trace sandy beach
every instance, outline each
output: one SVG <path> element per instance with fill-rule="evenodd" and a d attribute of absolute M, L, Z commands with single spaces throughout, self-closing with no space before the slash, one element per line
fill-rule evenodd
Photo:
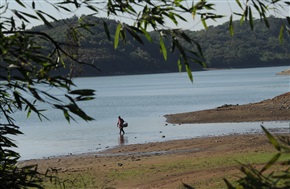
<path fill-rule="evenodd" d="M 164 116 L 167 118 L 167 122 L 179 124 L 190 123 L 212 123 L 235 122 L 245 122 L 268 121 L 282 121 L 282 120 L 286 121 L 290 120 L 290 92 L 282 94 L 271 99 L 266 100 L 259 102 L 242 105 L 234 104 L 236 105 L 228 104 L 224 105 L 220 107 L 213 109 L 184 113 L 168 115 Z"/>
<path fill-rule="evenodd" d="M 260 164 L 268 161 L 276 151 L 263 133 L 257 133 L 255 134 L 246 134 L 179 140 L 156 143 L 150 143 L 134 145 L 125 145 L 120 147 L 97 153 L 92 153 L 26 161 L 21 162 L 21 165 L 25 165 L 38 164 L 39 171 L 44 173 L 48 170 L 57 174 L 60 178 L 72 180 L 74 182 L 65 182 L 67 188 L 167 188 L 178 188 L 184 183 L 189 184 L 197 188 L 226 188 L 223 179 L 236 180 L 238 175 L 242 175 L 239 170 L 240 162 L 245 164 L 250 163 L 259 166 Z M 290 92 L 265 101 L 244 105 L 228 105 L 209 110 L 179 114 L 167 115 L 166 116 L 168 122 L 182 124 L 182 123 L 226 122 L 253 121 L 273 121 L 290 120 Z M 259 162 L 261 157 L 265 158 L 263 162 Z"/>
<path fill-rule="evenodd" d="M 265 135 L 259 134 L 254 135 L 238 135 L 192 139 L 135 145 L 128 145 L 96 154 L 88 154 L 27 161 L 21 163 L 24 165 L 35 164 L 39 164 L 39 171 L 45 173 L 47 169 L 56 172 L 60 178 L 71 178 L 79 188 L 137 188 L 141 189 L 150 188 L 178 188 L 184 183 L 192 185 L 198 188 L 224 188 L 223 178 L 233 179 L 240 174 L 239 170 L 240 164 L 237 162 L 250 163 L 255 163 L 255 156 L 263 156 L 269 159 L 275 151 L 268 141 Z M 70 183 L 66 183 L 68 188 L 73 188 Z M 85 187 L 82 182 L 86 183 Z"/>

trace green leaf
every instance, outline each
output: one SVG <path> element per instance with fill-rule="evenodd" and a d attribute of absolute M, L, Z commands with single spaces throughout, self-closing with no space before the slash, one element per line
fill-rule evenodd
<path fill-rule="evenodd" d="M 111 41 L 110 33 L 106 22 L 104 20 L 103 24 L 105 31 L 106 34 L 109 41 Z"/>
<path fill-rule="evenodd" d="M 74 90 L 68 93 L 71 94 L 77 95 L 88 96 L 93 96 L 95 91 L 96 90 L 86 89 L 82 89 L 78 90 Z"/>
<path fill-rule="evenodd" d="M 180 73 L 182 70 L 181 58 L 179 58 L 177 63 L 178 65 L 178 69 Z"/>
<path fill-rule="evenodd" d="M 19 19 L 23 20 L 28 23 L 30 22 L 25 18 L 25 17 L 21 15 L 19 11 L 13 10 L 13 12 Z"/>
<path fill-rule="evenodd" d="M 235 188 L 228 180 L 224 178 L 225 179 L 223 179 L 226 184 L 227 188 L 230 189 L 235 189 Z"/>
<path fill-rule="evenodd" d="M 239 0 L 236 0 L 236 2 L 241 9 L 243 9 L 243 8 Z"/>
<path fill-rule="evenodd" d="M 267 129 L 262 126 L 263 131 L 267 134 L 266 135 L 268 138 L 271 144 L 279 151 L 281 150 L 281 147 L 277 140 L 273 135 L 269 133 Z"/>
<path fill-rule="evenodd" d="M 241 26 L 244 22 L 245 15 L 243 14 L 240 19 L 240 24 Z"/>
<path fill-rule="evenodd" d="M 80 96 L 76 98 L 76 101 L 87 101 L 95 99 L 94 97 L 84 97 Z"/>
<path fill-rule="evenodd" d="M 36 12 L 36 13 L 44 23 L 45 25 L 52 28 L 52 26 L 43 15 L 41 12 L 37 11 Z"/>
<path fill-rule="evenodd" d="M 163 38 L 160 34 L 160 48 L 162 53 L 165 60 L 167 60 L 167 52 L 163 39 Z"/>
<path fill-rule="evenodd" d="M 127 31 L 130 33 L 133 38 L 139 42 L 139 43 L 144 44 L 141 38 L 135 31 L 135 29 L 138 29 L 133 27 L 127 26 L 126 27 Z"/>
<path fill-rule="evenodd" d="M 20 95 L 18 94 L 19 93 L 14 91 L 13 94 L 17 104 L 19 110 L 22 110 L 22 103 L 20 99 Z"/>
<path fill-rule="evenodd" d="M 145 36 L 149 42 L 152 42 L 152 39 L 149 33 L 150 32 L 145 31 L 147 30 L 142 29 L 142 31 Z"/>
<path fill-rule="evenodd" d="M 206 30 L 208 29 L 208 27 L 205 19 L 203 17 L 201 20 L 203 25 Z"/>
<path fill-rule="evenodd" d="M 285 17 L 287 18 L 287 21 L 290 26 L 290 17 L 289 16 Z M 290 1 L 289 4 L 290 6 Z"/>
<path fill-rule="evenodd" d="M 72 11 L 68 8 L 64 6 L 58 5 L 58 7 L 68 12 L 70 12 Z"/>
<path fill-rule="evenodd" d="M 248 15 L 249 5 L 248 7 L 247 5 L 244 12 L 244 17 L 246 21 L 248 17 Z"/>
<path fill-rule="evenodd" d="M 203 52 L 201 47 L 199 43 L 194 41 L 196 46 L 197 46 L 198 51 L 200 55 L 199 57 L 202 59 L 204 59 Z"/>
<path fill-rule="evenodd" d="M 266 170 L 272 166 L 275 162 L 278 162 L 276 161 L 280 158 L 281 154 L 282 153 L 279 153 L 275 154 L 267 164 L 261 169 L 260 173 L 264 172 Z"/>
<path fill-rule="evenodd" d="M 98 9 L 91 5 L 87 5 L 87 7 L 93 11 L 93 12 L 98 13 L 99 12 Z"/>
<path fill-rule="evenodd" d="M 70 116 L 67 110 L 63 110 L 64 116 L 68 122 L 69 124 L 70 122 Z"/>
<path fill-rule="evenodd" d="M 49 14 L 40 10 L 39 11 L 40 13 L 45 15 L 50 18 L 56 22 L 58 22 L 58 19 L 57 19 Z"/>
<path fill-rule="evenodd" d="M 186 61 L 185 66 L 189 79 L 192 81 L 190 82 L 193 82 L 193 78 L 192 74 L 191 69 L 188 63 Z"/>
<path fill-rule="evenodd" d="M 18 11 L 20 12 L 20 13 L 26 16 L 34 19 L 38 19 L 36 16 L 23 12 Z"/>
<path fill-rule="evenodd" d="M 25 117 L 29 118 L 31 114 L 31 108 L 29 108 L 27 112 L 27 116 Z"/>
<path fill-rule="evenodd" d="M 178 25 L 178 23 L 175 17 L 175 14 L 171 12 L 168 13 L 170 14 L 166 14 L 169 19 L 176 25 Z"/>
<path fill-rule="evenodd" d="M 281 45 L 283 42 L 284 26 L 284 24 L 282 24 L 280 30 L 279 35 L 279 39 Z"/>
<path fill-rule="evenodd" d="M 44 102 L 44 101 L 39 95 L 36 89 L 31 87 L 28 87 L 29 90 L 33 96 L 34 97 L 38 100 L 42 102 Z"/>
<path fill-rule="evenodd" d="M 17 3 L 23 7 L 26 8 L 26 7 L 20 0 L 16 0 Z"/>
<path fill-rule="evenodd" d="M 69 111 L 73 113 L 81 118 L 86 121 L 90 121 L 94 120 L 93 118 L 89 116 L 83 111 L 75 104 L 70 104 L 66 106 L 69 110 Z"/>
<path fill-rule="evenodd" d="M 189 43 L 191 43 L 191 38 L 187 36 L 185 32 L 181 31 L 183 32 L 180 33 L 183 39 L 184 39 Z"/>
<path fill-rule="evenodd" d="M 36 2 L 32 1 L 32 8 L 35 9 L 35 3 Z"/>
<path fill-rule="evenodd" d="M 187 184 L 183 183 L 183 188 L 188 189 L 193 189 L 195 188 Z"/>
<path fill-rule="evenodd" d="M 254 28 L 254 23 L 252 13 L 251 7 L 249 7 L 249 20 L 250 18 L 249 22 L 250 20 L 250 26 L 252 31 Z"/>
<path fill-rule="evenodd" d="M 270 25 L 266 16 L 263 14 L 264 18 L 264 21 L 267 28 L 270 28 Z"/>
<path fill-rule="evenodd" d="M 56 101 L 60 101 L 58 102 L 62 101 L 60 100 L 54 96 L 44 91 L 41 92 L 50 98 Z"/>
<path fill-rule="evenodd" d="M 181 20 L 185 22 L 187 22 L 187 20 L 185 18 L 178 14 L 175 14 L 175 16 L 179 18 Z"/>
<path fill-rule="evenodd" d="M 120 33 L 122 26 L 123 25 L 119 23 L 116 29 L 115 37 L 114 42 L 114 48 L 116 49 L 118 46 Z"/>

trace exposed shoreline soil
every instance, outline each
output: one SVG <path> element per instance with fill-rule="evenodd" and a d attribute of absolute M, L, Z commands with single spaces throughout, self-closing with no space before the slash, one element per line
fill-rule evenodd
<path fill-rule="evenodd" d="M 211 123 L 234 122 L 245 122 L 268 121 L 286 121 L 290 120 L 290 92 L 288 92 L 270 99 L 259 102 L 242 105 L 225 105 L 212 109 L 198 111 L 192 112 L 175 114 L 165 115 L 167 122 L 172 123 L 178 124 L 191 123 Z"/>
<path fill-rule="evenodd" d="M 290 75 L 290 69 L 288 69 L 283 71 L 282 71 L 276 74 L 279 75 Z"/>
<path fill-rule="evenodd" d="M 81 183 L 77 188 L 109 188 L 125 189 L 178 188 L 184 183 L 189 184 L 197 188 L 205 189 L 218 188 L 226 188 L 222 178 L 226 178 L 232 181 L 236 179 L 238 175 L 241 175 L 239 162 L 246 163 L 253 163 L 251 158 L 258 156 L 272 157 L 276 151 L 270 143 L 264 134 L 253 134 L 251 135 L 236 135 L 201 138 L 197 138 L 156 143 L 152 143 L 133 145 L 126 145 L 100 153 L 96 153 L 58 157 L 53 158 L 23 161 L 20 165 L 25 165 L 38 164 L 38 170 L 44 174 L 47 170 L 55 171 L 60 178 L 70 178 L 77 184 Z M 68 181 L 66 188 L 72 188 Z M 80 182 L 85 179 L 86 185 Z"/>

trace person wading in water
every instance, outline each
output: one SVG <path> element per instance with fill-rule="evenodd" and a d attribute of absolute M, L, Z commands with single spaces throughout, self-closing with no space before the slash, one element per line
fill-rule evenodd
<path fill-rule="evenodd" d="M 124 120 L 119 116 L 118 117 L 117 128 L 118 126 L 120 130 L 120 134 L 123 132 L 124 135 L 125 133 L 123 129 Z"/>

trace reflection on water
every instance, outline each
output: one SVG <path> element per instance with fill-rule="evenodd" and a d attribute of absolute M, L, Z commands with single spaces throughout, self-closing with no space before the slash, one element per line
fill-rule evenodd
<path fill-rule="evenodd" d="M 123 145 L 128 143 L 128 137 L 121 134 L 120 133 L 119 141 L 119 145 Z"/>

